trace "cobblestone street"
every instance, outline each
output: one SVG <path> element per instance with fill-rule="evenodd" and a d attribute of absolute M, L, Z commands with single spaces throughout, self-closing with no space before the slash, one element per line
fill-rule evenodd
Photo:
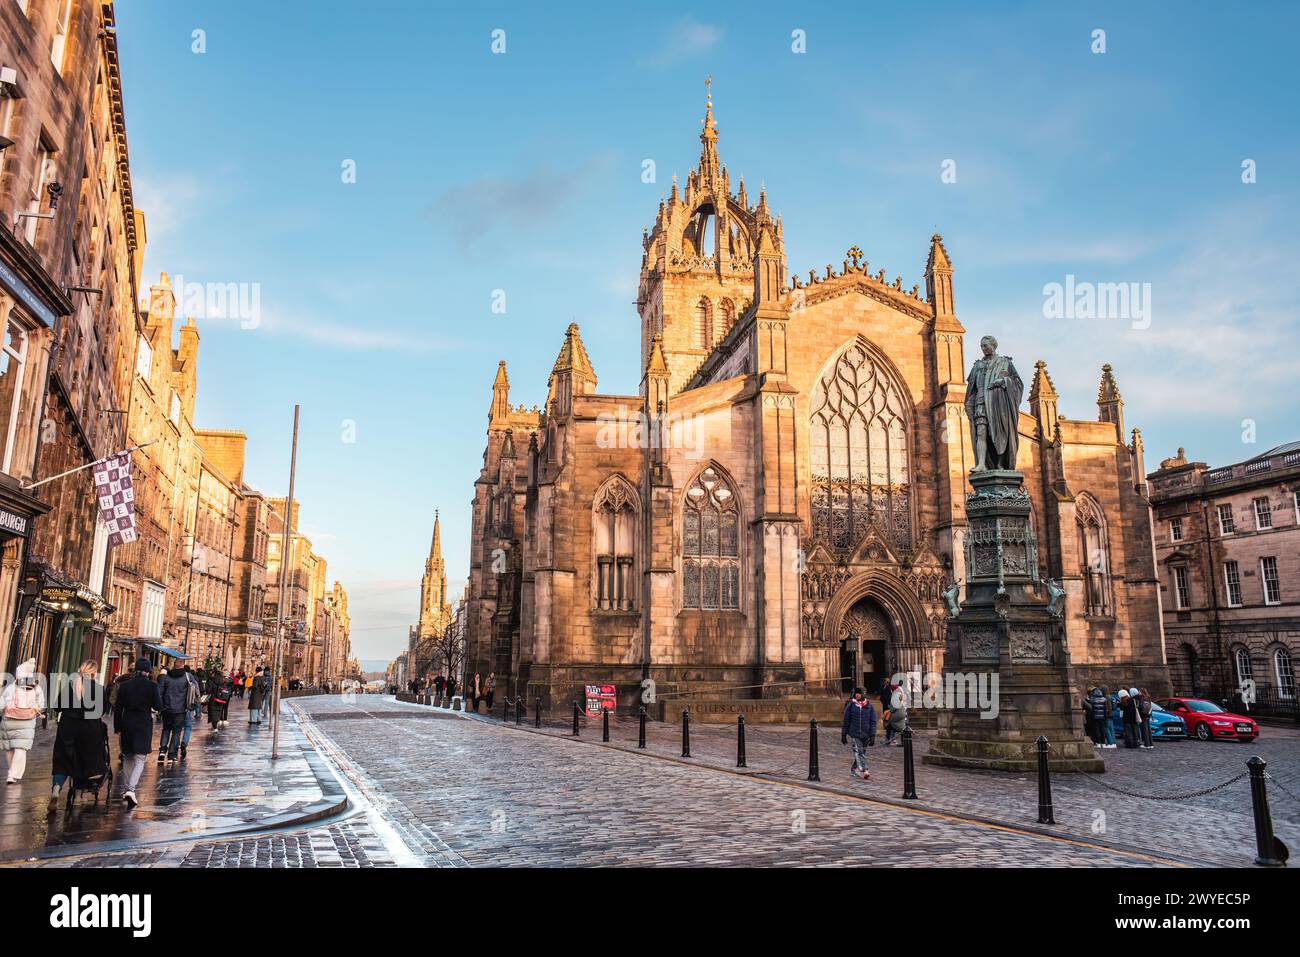
<path fill-rule="evenodd" d="M 609 745 L 601 745 L 599 724 L 583 722 L 581 737 L 573 741 L 570 721 L 547 720 L 540 731 L 481 716 L 473 717 L 376 696 L 319 696 L 294 700 L 288 722 L 295 736 L 340 774 L 350 799 L 349 812 L 313 825 L 152 847 L 122 847 L 42 862 L 75 867 L 318 868 L 516 866 L 1166 866 L 1210 864 L 1248 866 L 1252 858 L 1248 790 L 1244 781 L 1191 801 L 1148 801 L 1109 789 L 1155 794 L 1184 790 L 1231 778 L 1249 754 L 1262 753 L 1274 768 L 1288 769 L 1300 748 L 1300 734 L 1272 727 L 1252 748 L 1179 741 L 1148 752 L 1109 752 L 1105 783 L 1065 774 L 1053 778 L 1057 826 L 1036 825 L 1036 793 L 1032 777 L 964 772 L 918 765 L 919 802 L 901 801 L 902 749 L 877 747 L 871 753 L 872 781 L 851 780 L 836 728 L 821 730 L 821 784 L 807 783 L 807 729 L 765 726 L 747 728 L 748 769 L 736 771 L 734 726 L 693 725 L 691 759 L 680 758 L 680 725 L 649 723 L 647 752 L 637 752 L 635 721 L 614 720 Z M 1273 799 L 1276 830 L 1289 844 L 1297 839 L 1296 804 L 1280 789 Z"/>

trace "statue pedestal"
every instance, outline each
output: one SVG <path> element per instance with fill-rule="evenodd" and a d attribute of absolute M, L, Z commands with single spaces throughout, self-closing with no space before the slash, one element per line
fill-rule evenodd
<path fill-rule="evenodd" d="M 990 470 L 971 474 L 972 492 L 966 498 L 968 525 L 965 538 L 966 596 L 957 615 L 949 620 L 943 672 L 944 688 L 997 687 L 988 708 L 945 706 L 939 713 L 939 730 L 923 763 L 977 769 L 1026 772 L 1037 770 L 1036 740 L 1041 734 L 1049 741 L 1049 768 L 1060 771 L 1104 771 L 1104 763 L 1084 734 L 1080 702 L 1066 648 L 1060 595 L 1038 579 L 1036 544 L 1022 472 L 1007 470 Z"/>

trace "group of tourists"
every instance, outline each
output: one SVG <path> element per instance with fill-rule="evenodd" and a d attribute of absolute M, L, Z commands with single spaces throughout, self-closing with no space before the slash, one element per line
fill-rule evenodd
<path fill-rule="evenodd" d="M 1123 737 L 1126 748 L 1150 750 L 1154 749 L 1151 725 L 1153 700 L 1145 688 L 1122 688 L 1113 696 L 1106 687 L 1094 686 L 1083 700 L 1086 734 L 1098 749 L 1113 749 L 1117 747 L 1114 717 L 1117 709 L 1121 715 Z"/>
<path fill-rule="evenodd" d="M 445 700 L 449 703 L 454 696 L 458 685 L 456 679 L 439 673 L 430 678 L 416 678 L 407 682 L 407 691 L 414 695 L 432 694 L 435 701 Z M 461 690 L 473 711 L 478 712 L 480 702 L 486 702 L 488 711 L 492 711 L 497 681 L 494 671 L 485 680 L 479 672 L 474 674 L 472 684 Z"/>
<path fill-rule="evenodd" d="M 885 747 L 895 747 L 901 744 L 903 731 L 907 726 L 908 695 L 902 686 L 884 678 L 878 696 L 880 706 L 879 717 L 863 686 L 856 686 L 844 709 L 841 731 L 841 743 L 851 747 L 853 752 L 851 775 L 865 781 L 871 778 L 867 763 L 866 749 L 875 746 L 878 726 L 883 727 L 885 734 Z"/>
<path fill-rule="evenodd" d="M 132 809 L 139 805 L 136 790 L 153 747 L 155 718 L 162 729 L 156 758 L 159 765 L 185 762 L 194 725 L 206 713 L 209 727 L 214 734 L 228 725 L 231 700 L 248 698 L 248 725 L 258 727 L 269 713 L 272 685 L 270 670 L 258 667 L 253 675 L 186 667 L 156 668 L 148 657 L 139 657 L 132 673 L 119 675 L 106 693 L 99 681 L 99 662 L 87 659 L 57 695 L 57 729 L 53 745 L 51 813 L 66 786 L 97 788 L 110 768 L 109 730 L 105 719 L 111 712 L 113 732 L 117 735 L 124 776 L 123 802 Z M 47 703 L 32 660 L 19 665 L 13 682 L 0 690 L 0 748 L 6 755 L 8 785 L 20 783 L 26 770 L 27 753 L 34 746 L 36 721 L 47 713 Z"/>

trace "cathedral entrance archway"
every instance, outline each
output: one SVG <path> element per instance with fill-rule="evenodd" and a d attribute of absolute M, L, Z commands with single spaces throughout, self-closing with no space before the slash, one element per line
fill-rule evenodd
<path fill-rule="evenodd" d="M 840 640 L 841 684 L 847 689 L 866 678 L 879 684 L 881 678 L 905 672 L 925 672 L 930 641 L 930 625 L 926 612 L 913 592 L 901 578 L 883 567 L 860 572 L 843 583 L 831 598 L 825 614 L 823 634 Z"/>
<path fill-rule="evenodd" d="M 897 650 L 893 629 L 884 610 L 875 599 L 867 597 L 858 600 L 842 618 L 839 631 L 841 650 L 841 675 L 846 676 L 843 681 L 845 694 L 850 692 L 855 684 L 862 686 L 870 697 L 877 694 L 884 679 L 892 673 L 893 663 L 897 661 Z"/>

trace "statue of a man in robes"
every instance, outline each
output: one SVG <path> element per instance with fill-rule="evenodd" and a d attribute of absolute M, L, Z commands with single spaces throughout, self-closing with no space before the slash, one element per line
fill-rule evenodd
<path fill-rule="evenodd" d="M 992 336 L 984 336 L 980 342 L 982 357 L 975 361 L 968 377 L 965 405 L 971 424 L 975 456 L 974 472 L 990 469 L 1014 470 L 1018 445 L 1018 409 L 1023 396 L 1023 383 L 1014 366 L 1010 357 L 997 355 L 997 340 Z"/>

